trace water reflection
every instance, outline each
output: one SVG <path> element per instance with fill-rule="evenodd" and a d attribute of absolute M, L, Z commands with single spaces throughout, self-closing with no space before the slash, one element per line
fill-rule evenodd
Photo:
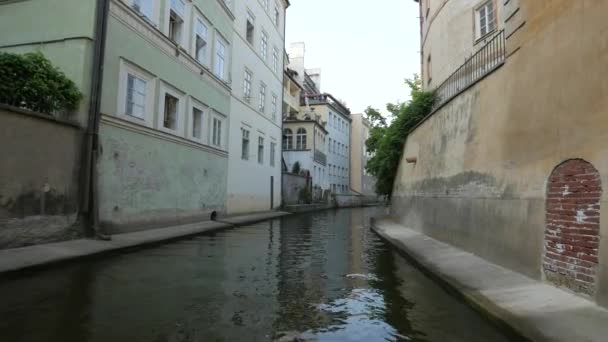
<path fill-rule="evenodd" d="M 160 342 L 189 341 L 451 341 L 506 341 L 505 337 L 463 304 L 455 300 L 403 260 L 366 228 L 370 216 L 378 212 L 372 208 L 321 212 L 309 215 L 299 215 L 199 237 L 149 249 L 144 249 L 0 281 L 0 335 L 3 341 L 153 341 Z"/>

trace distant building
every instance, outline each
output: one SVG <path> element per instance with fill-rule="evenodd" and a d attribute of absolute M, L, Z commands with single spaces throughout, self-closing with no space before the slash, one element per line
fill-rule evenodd
<path fill-rule="evenodd" d="M 323 181 L 333 193 L 349 193 L 350 173 L 350 133 L 351 125 L 350 110 L 340 101 L 330 94 L 321 92 L 321 69 L 305 69 L 305 43 L 291 43 L 289 53 L 289 69 L 294 71 L 293 77 L 302 87 L 300 106 L 311 112 L 310 117 L 325 123 L 326 136 L 325 137 L 327 156 L 326 174 Z"/>
<path fill-rule="evenodd" d="M 357 193 L 368 196 L 375 196 L 375 178 L 367 172 L 365 168 L 371 156 L 366 147 L 366 142 L 369 137 L 370 131 L 370 124 L 363 114 L 352 114 L 351 147 L 351 154 L 350 158 L 351 164 L 351 189 Z"/>

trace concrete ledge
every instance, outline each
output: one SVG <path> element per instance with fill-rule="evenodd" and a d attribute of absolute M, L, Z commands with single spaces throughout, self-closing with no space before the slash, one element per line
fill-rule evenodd
<path fill-rule="evenodd" d="M 426 272 L 460 295 L 474 307 L 528 339 L 536 341 L 606 341 L 608 334 L 608 310 L 600 307 L 588 300 L 566 291 L 527 277 L 523 275 L 491 263 L 474 255 L 433 239 L 425 235 L 388 220 L 373 222 L 372 229 L 379 235 L 398 249 L 402 254 L 411 259 Z"/>
<path fill-rule="evenodd" d="M 129 233 L 113 235 L 110 241 L 82 239 L 10 249 L 0 250 L 0 274 L 44 266 L 90 256 L 102 254 L 129 248 L 153 244 L 182 238 L 216 230 L 232 228 L 238 225 L 249 224 L 288 215 L 286 212 L 265 212 L 261 213 L 223 218 L 223 222 L 209 221 Z"/>

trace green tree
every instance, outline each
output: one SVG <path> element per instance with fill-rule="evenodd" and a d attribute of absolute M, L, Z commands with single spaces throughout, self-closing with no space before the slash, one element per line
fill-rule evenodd
<path fill-rule="evenodd" d="M 368 162 L 366 168 L 369 173 L 376 177 L 376 192 L 380 195 L 391 197 L 396 173 L 400 163 L 406 138 L 410 131 L 430 113 L 435 99 L 434 92 L 422 91 L 420 78 L 416 75 L 412 78 L 405 81 L 410 90 L 411 100 L 403 103 L 387 104 L 387 109 L 393 118 L 390 124 L 376 118 L 377 111 L 370 107 L 369 115 L 366 110 L 366 115 L 372 124 L 370 131 L 370 136 L 366 143 L 368 151 L 374 155 Z"/>
<path fill-rule="evenodd" d="M 82 98 L 82 94 L 73 82 L 62 72 L 57 68 L 40 52 L 28 53 L 21 55 L 17 54 L 0 52 L 0 102 L 19 107 L 43 113 L 52 113 L 63 110 L 75 110 Z"/>

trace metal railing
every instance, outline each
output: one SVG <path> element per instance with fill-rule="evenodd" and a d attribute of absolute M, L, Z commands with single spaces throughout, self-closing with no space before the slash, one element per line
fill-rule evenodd
<path fill-rule="evenodd" d="M 505 30 L 501 30 L 485 45 L 473 55 L 441 84 L 435 89 L 436 95 L 436 100 L 432 110 L 434 111 L 443 105 L 475 83 L 504 64 L 506 53 Z"/>
<path fill-rule="evenodd" d="M 327 158 L 326 154 L 320 151 L 315 149 L 314 157 L 314 161 L 315 161 L 323 165 L 324 167 L 327 163 Z"/>

